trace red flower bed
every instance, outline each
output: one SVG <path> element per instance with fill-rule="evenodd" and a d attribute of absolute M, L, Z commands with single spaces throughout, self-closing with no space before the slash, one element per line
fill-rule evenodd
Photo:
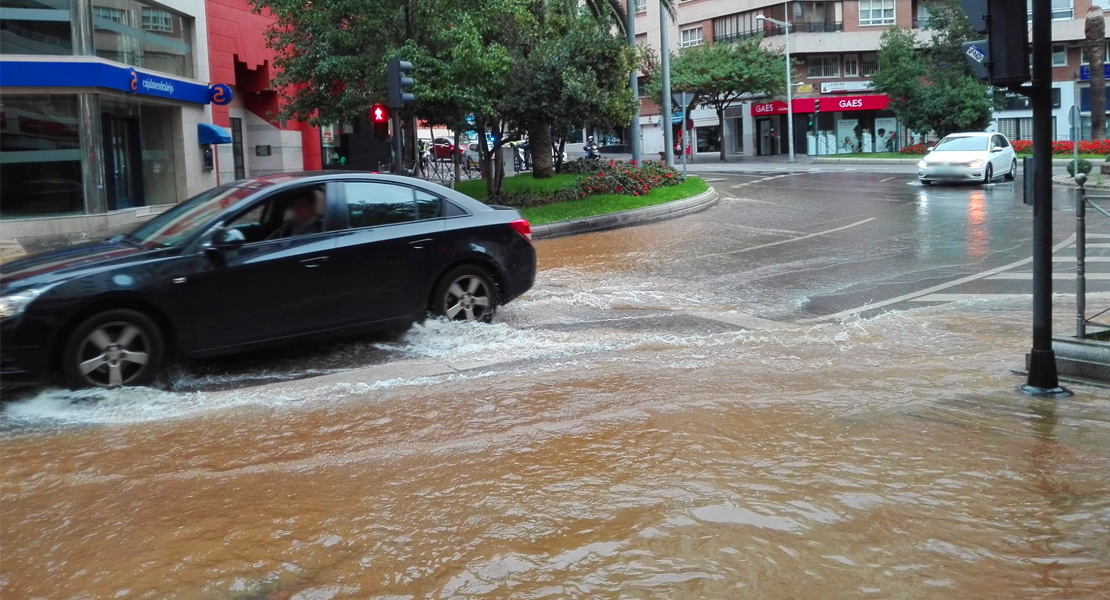
<path fill-rule="evenodd" d="M 1110 154 L 1110 140 L 1084 140 L 1079 142 L 1079 153 L 1084 154 L 1106 155 Z M 1075 145 L 1073 141 L 1052 141 L 1052 154 L 1060 156 L 1066 156 L 1074 153 Z M 1027 153 L 1032 151 L 1032 141 L 1026 140 L 1016 140 L 1011 143 L 1015 151 L 1021 153 Z"/>
<path fill-rule="evenodd" d="M 926 145 L 921 143 L 917 143 L 919 144 L 914 144 L 903 147 L 900 151 L 901 154 L 910 155 L 924 155 L 927 150 Z"/>
<path fill-rule="evenodd" d="M 564 172 L 568 173 L 587 174 L 585 178 L 569 186 L 550 193 L 540 194 L 531 191 L 511 195 L 507 194 L 491 201 L 515 207 L 529 207 L 585 198 L 592 195 L 607 194 L 618 194 L 638 196 L 649 193 L 653 188 L 676 185 L 682 182 L 683 178 L 675 169 L 653 161 L 645 161 L 639 164 L 610 160 L 607 165 L 595 160 L 580 159 L 564 166 Z"/>

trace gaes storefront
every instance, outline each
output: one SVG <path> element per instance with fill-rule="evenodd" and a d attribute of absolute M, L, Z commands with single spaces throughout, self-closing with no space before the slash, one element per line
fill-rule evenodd
<path fill-rule="evenodd" d="M 909 142 L 911 136 L 888 108 L 888 98 L 884 95 L 847 96 L 793 99 L 795 149 L 798 154 L 821 155 L 884 152 L 897 152 Z M 757 155 L 775 155 L 788 153 L 787 130 L 787 104 L 783 101 L 751 104 L 751 115 L 754 121 L 752 147 Z M 818 99 L 821 111 L 816 111 Z"/>

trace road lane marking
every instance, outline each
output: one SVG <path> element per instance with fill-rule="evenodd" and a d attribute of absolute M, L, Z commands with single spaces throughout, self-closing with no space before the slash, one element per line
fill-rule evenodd
<path fill-rule="evenodd" d="M 1088 239 L 1110 239 L 1110 234 L 1090 233 L 1086 233 L 1085 236 Z"/>
<path fill-rule="evenodd" d="M 1033 273 L 1029 272 L 1014 272 L 1012 273 L 1002 273 L 988 277 L 987 280 L 1002 280 L 1031 281 L 1033 278 Z M 1077 275 L 1073 272 L 1055 272 L 1051 275 L 1053 280 L 1074 280 Z M 1102 273 L 1089 273 L 1085 275 L 1085 280 L 1110 280 L 1110 274 Z"/>
<path fill-rule="evenodd" d="M 881 180 L 880 183 L 884 183 L 892 180 L 897 178 L 896 176 L 892 176 Z"/>
<path fill-rule="evenodd" d="M 843 226 L 823 231 L 784 240 L 777 241 L 732 251 L 704 254 L 692 257 L 685 260 L 691 260 L 744 253 L 752 251 L 813 238 L 834 233 L 859 226 L 875 220 L 875 217 L 872 217 Z"/>
<path fill-rule="evenodd" d="M 948 282 L 896 297 L 827 315 L 799 320 L 800 323 L 813 323 L 837 319 L 857 314 L 866 311 L 876 309 L 936 293 L 954 287 L 975 281 L 1025 265 L 1032 263 L 1032 256 L 1012 263 L 967 276 Z M 1053 247 L 1052 252 L 1054 253 L 1065 248 L 1074 243 L 1075 234 Z"/>
<path fill-rule="evenodd" d="M 726 178 L 701 178 L 706 182 L 716 182 L 725 181 L 728 179 Z"/>
<path fill-rule="evenodd" d="M 1007 293 L 998 293 L 962 294 L 955 293 L 951 294 L 931 294 L 909 300 L 915 302 L 952 302 L 968 300 L 978 301 L 987 300 L 1031 299 L 1033 294 Z M 1053 294 L 1061 296 L 1074 296 L 1074 294 Z"/>
<path fill-rule="evenodd" d="M 1091 263 L 1103 263 L 1110 262 L 1110 257 L 1086 257 L 1084 262 Z M 1053 257 L 1054 262 L 1072 263 L 1076 262 L 1076 258 L 1064 256 L 1065 257 Z"/>
<path fill-rule="evenodd" d="M 1087 243 L 1086 246 L 1088 248 L 1110 248 L 1110 243 Z"/>

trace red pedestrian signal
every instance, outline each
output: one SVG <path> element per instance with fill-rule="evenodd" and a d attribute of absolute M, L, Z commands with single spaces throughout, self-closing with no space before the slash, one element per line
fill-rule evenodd
<path fill-rule="evenodd" d="M 371 107 L 371 121 L 375 123 L 383 123 L 387 121 L 389 116 L 387 107 L 384 105 L 376 104 Z"/>

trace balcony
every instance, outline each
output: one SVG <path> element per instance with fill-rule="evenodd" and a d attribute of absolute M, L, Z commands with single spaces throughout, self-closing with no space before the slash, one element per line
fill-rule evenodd
<path fill-rule="evenodd" d="M 765 28 L 724 35 L 718 35 L 714 37 L 714 42 L 729 43 L 760 36 L 767 37 L 780 36 L 786 34 L 786 28 L 782 26 L 773 26 Z M 837 32 L 843 31 L 843 22 L 805 22 L 790 24 L 789 33 L 814 33 Z"/>

